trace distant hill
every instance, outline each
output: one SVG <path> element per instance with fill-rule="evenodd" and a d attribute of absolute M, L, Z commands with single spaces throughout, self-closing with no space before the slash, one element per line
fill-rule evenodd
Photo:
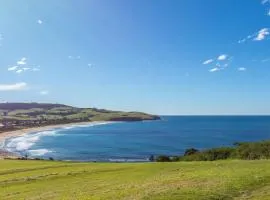
<path fill-rule="evenodd" d="M 56 124 L 60 124 L 77 122 L 100 121 L 134 121 L 153 120 L 157 120 L 161 117 L 140 112 L 129 112 L 113 111 L 104 109 L 92 108 L 79 108 L 62 104 L 36 103 L 0 103 L 0 123 L 4 124 L 4 127 L 9 129 L 31 127 L 36 126 Z"/>
<path fill-rule="evenodd" d="M 68 106 L 61 104 L 57 104 L 41 103 L 0 103 L 0 109 L 3 110 L 7 110 L 12 111 L 10 110 L 25 109 L 30 109 L 35 108 L 50 109 L 60 107 L 70 107 L 72 106 Z"/>

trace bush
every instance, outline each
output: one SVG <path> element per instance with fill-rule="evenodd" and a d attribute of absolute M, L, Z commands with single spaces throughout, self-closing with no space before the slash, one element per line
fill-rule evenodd
<path fill-rule="evenodd" d="M 152 155 L 149 157 L 149 161 L 152 162 L 155 160 L 154 155 Z"/>
<path fill-rule="evenodd" d="M 270 141 L 263 141 L 261 142 L 251 142 L 239 143 L 235 143 L 233 147 L 226 147 L 214 148 L 202 151 L 198 151 L 197 149 L 191 148 L 186 150 L 183 156 L 175 157 L 171 157 L 163 155 L 158 157 L 157 157 L 156 161 L 159 162 L 182 161 L 212 161 L 216 160 L 235 159 L 243 159 L 247 160 L 264 159 L 270 159 Z"/>
<path fill-rule="evenodd" d="M 243 143 L 239 144 L 236 150 L 237 152 L 237 158 L 242 159 L 248 160 L 261 159 L 269 159 L 270 157 L 270 141 L 262 141 L 264 142 L 250 143 Z"/>
<path fill-rule="evenodd" d="M 189 148 L 191 149 L 187 149 L 184 154 L 184 156 L 192 155 L 199 152 L 200 151 L 194 148 Z"/>
<path fill-rule="evenodd" d="M 170 162 L 171 160 L 169 156 L 163 155 L 161 155 L 157 157 L 156 160 L 158 162 Z"/>
<path fill-rule="evenodd" d="M 216 160 L 222 160 L 230 158 L 234 155 L 235 149 L 231 147 L 224 147 L 220 148 L 216 148 L 208 150 L 202 153 L 206 154 L 205 155 L 207 160 L 211 161 Z"/>

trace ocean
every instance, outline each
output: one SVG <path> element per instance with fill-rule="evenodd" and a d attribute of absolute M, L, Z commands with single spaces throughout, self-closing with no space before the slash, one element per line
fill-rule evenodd
<path fill-rule="evenodd" d="M 36 158 L 47 158 L 51 157 L 55 159 L 64 160 L 87 161 L 147 161 L 150 155 L 182 155 L 186 149 L 193 147 L 201 150 L 214 147 L 229 146 L 236 142 L 251 141 L 257 141 L 270 139 L 270 116 L 162 116 L 162 120 L 155 121 L 129 122 L 97 123 L 90 125 L 72 126 L 34 133 L 32 133 L 22 136 L 7 139 L 4 144 L 4 148 L 9 151 Z"/>

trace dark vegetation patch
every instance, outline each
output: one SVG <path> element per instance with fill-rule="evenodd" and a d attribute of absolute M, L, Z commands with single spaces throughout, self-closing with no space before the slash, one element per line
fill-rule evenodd
<path fill-rule="evenodd" d="M 210 161 L 221 160 L 232 159 L 251 160 L 266 159 L 270 159 L 270 141 L 262 141 L 260 142 L 249 142 L 235 143 L 234 146 L 230 147 L 223 147 L 215 148 L 199 151 L 200 150 L 194 148 L 188 149 L 185 151 L 184 155 L 178 156 L 174 156 L 162 155 L 155 157 L 154 161 L 161 162 L 186 161 Z"/>

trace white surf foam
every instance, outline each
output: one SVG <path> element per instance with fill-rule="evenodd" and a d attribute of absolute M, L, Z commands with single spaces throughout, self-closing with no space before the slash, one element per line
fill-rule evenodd
<path fill-rule="evenodd" d="M 62 129 L 67 130 L 77 128 L 83 128 L 95 126 L 99 125 L 103 125 L 115 123 L 116 122 L 91 122 L 93 123 L 85 124 L 81 124 L 66 126 L 60 129 Z"/>
<path fill-rule="evenodd" d="M 81 128 L 107 124 L 116 123 L 114 122 L 94 122 L 92 123 L 80 125 L 72 125 L 63 127 L 56 129 L 39 132 L 35 133 L 25 134 L 25 135 L 7 139 L 2 147 L 11 152 L 23 152 L 27 151 L 30 154 L 34 156 L 39 156 L 43 154 L 43 155 L 50 152 L 49 150 L 45 149 L 30 150 L 32 149 L 30 148 L 42 138 L 42 137 L 47 136 L 55 136 L 59 135 L 63 136 L 64 134 L 58 132 L 61 132 L 61 130 L 67 130 L 75 128 Z"/>
<path fill-rule="evenodd" d="M 35 150 L 30 150 L 27 152 L 31 155 L 29 156 L 43 156 L 48 153 L 50 153 L 54 152 L 47 149 L 37 149 Z"/>
<path fill-rule="evenodd" d="M 51 130 L 49 131 L 44 131 L 36 133 L 28 134 L 21 136 L 12 138 L 7 141 L 6 146 L 5 146 L 7 150 L 11 151 L 22 152 L 20 151 L 25 151 L 31 148 L 35 143 L 41 139 L 41 137 L 48 136 L 54 136 L 58 133 L 57 132 L 56 130 Z"/>

